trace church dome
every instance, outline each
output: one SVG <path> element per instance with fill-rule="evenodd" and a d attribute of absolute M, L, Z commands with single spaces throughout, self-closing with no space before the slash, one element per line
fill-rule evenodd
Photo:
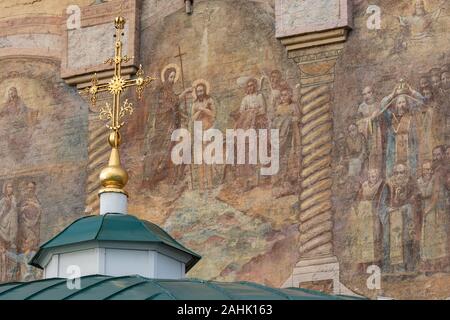
<path fill-rule="evenodd" d="M 186 272 L 196 264 L 201 258 L 198 254 L 186 248 L 174 239 L 160 227 L 148 221 L 141 220 L 132 215 L 109 213 L 108 214 L 83 217 L 75 221 L 54 237 L 41 246 L 30 262 L 30 265 L 43 269 L 52 254 L 69 251 L 72 248 L 83 245 L 109 243 L 109 247 L 119 244 L 154 246 L 166 248 L 184 255 L 188 257 L 186 264 Z"/>

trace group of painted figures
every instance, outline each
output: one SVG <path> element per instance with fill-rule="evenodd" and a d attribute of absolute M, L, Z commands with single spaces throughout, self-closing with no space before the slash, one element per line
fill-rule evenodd
<path fill-rule="evenodd" d="M 38 248 L 40 243 L 40 237 L 41 215 L 42 211 L 41 206 L 36 194 L 36 183 L 31 181 L 24 186 L 24 190 L 18 198 L 15 191 L 15 185 L 9 181 L 3 183 L 2 196 L 0 199 L 0 282 L 5 282 L 17 279 L 28 279 L 33 277 L 31 267 L 27 265 L 28 261 Z"/>
<path fill-rule="evenodd" d="M 172 185 L 176 185 L 188 175 L 186 171 L 191 170 L 191 180 L 196 179 L 199 189 L 209 189 L 213 187 L 215 181 L 237 180 L 242 181 L 246 190 L 250 189 L 262 183 L 271 182 L 275 187 L 275 196 L 279 197 L 296 192 L 298 169 L 299 131 L 299 109 L 294 98 L 294 91 L 283 78 L 282 73 L 278 70 L 273 70 L 269 76 L 264 76 L 260 79 L 252 77 L 244 77 L 237 80 L 245 88 L 245 94 L 238 109 L 230 113 L 230 118 L 233 122 L 234 129 L 279 129 L 280 151 L 280 172 L 271 179 L 261 179 L 257 165 L 250 164 L 240 165 L 225 165 L 221 174 L 216 174 L 212 165 L 199 164 L 195 171 L 197 178 L 193 177 L 193 166 L 187 168 L 182 165 L 174 165 L 171 160 L 171 150 L 175 144 L 170 140 L 173 130 L 184 127 L 191 130 L 193 121 L 201 121 L 203 130 L 215 127 L 217 122 L 216 100 L 210 95 L 210 85 L 208 81 L 200 79 L 193 82 L 192 87 L 185 90 L 180 94 L 175 93 L 174 86 L 180 74 L 178 65 L 172 64 L 165 67 L 161 74 L 161 85 L 157 92 L 157 103 L 154 111 L 149 118 L 147 128 L 144 167 L 144 186 L 152 187 L 162 180 L 168 180 Z M 192 92 L 192 100 L 188 96 Z"/>
<path fill-rule="evenodd" d="M 353 195 L 351 208 L 348 215 L 347 243 L 352 261 L 357 264 L 359 271 L 364 272 L 368 265 L 377 264 L 387 273 L 450 271 L 450 88 L 450 75 L 449 64 L 438 68 L 433 68 L 429 73 L 421 75 L 418 90 L 414 90 L 406 81 L 401 80 L 392 93 L 378 101 L 373 87 L 366 87 L 363 91 L 363 102 L 359 105 L 356 117 L 352 118 L 347 128 L 347 136 L 340 139 L 339 162 L 337 169 L 337 178 L 341 184 L 346 183 L 350 186 L 349 194 Z"/>

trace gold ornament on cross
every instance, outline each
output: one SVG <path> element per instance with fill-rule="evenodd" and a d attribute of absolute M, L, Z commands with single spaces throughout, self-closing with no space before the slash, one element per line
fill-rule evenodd
<path fill-rule="evenodd" d="M 112 107 L 108 104 L 100 110 L 100 118 L 110 120 L 110 124 L 107 125 L 110 130 L 118 131 L 125 123 L 120 118 L 132 113 L 133 105 L 128 102 L 121 105 L 121 96 L 126 88 L 135 87 L 138 99 L 141 100 L 143 96 L 143 92 L 146 87 L 157 78 L 155 78 L 145 75 L 141 64 L 134 79 L 127 79 L 123 78 L 121 73 L 122 63 L 127 63 L 134 57 L 122 56 L 122 52 L 123 44 L 121 40 L 126 20 L 120 16 L 115 18 L 115 54 L 113 58 L 108 59 L 103 63 L 113 65 L 114 63 L 114 77 L 104 84 L 99 84 L 96 73 L 91 81 L 91 85 L 80 92 L 90 97 L 91 106 L 95 107 L 97 102 L 97 94 L 104 92 L 109 92 L 113 97 L 113 102 Z M 110 110 L 111 116 L 105 118 L 105 111 Z"/>
<path fill-rule="evenodd" d="M 125 124 L 124 118 L 133 113 L 133 104 L 127 99 L 121 104 L 121 96 L 127 88 L 135 87 L 138 99 L 142 99 L 144 89 L 157 79 L 145 75 L 141 64 L 134 79 L 126 79 L 121 75 L 122 63 L 127 63 L 134 57 L 122 56 L 122 52 L 123 44 L 121 40 L 124 35 L 123 31 L 125 26 L 126 20 L 121 15 L 115 18 L 114 24 L 116 31 L 114 36 L 115 38 L 115 54 L 113 58 L 108 59 L 103 63 L 114 65 L 114 76 L 106 84 L 99 84 L 96 73 L 91 81 L 91 86 L 81 91 L 81 94 L 89 96 L 91 104 L 95 108 L 97 101 L 97 94 L 104 92 L 109 92 L 113 97 L 112 106 L 108 102 L 100 109 L 99 118 L 108 121 L 106 126 L 112 131 L 109 136 L 108 141 L 112 149 L 108 166 L 102 170 L 100 177 L 103 188 L 99 193 L 108 192 L 117 192 L 126 193 L 123 189 L 128 180 L 128 176 L 125 170 L 121 167 L 118 149 L 121 142 L 121 137 L 119 131 Z"/>

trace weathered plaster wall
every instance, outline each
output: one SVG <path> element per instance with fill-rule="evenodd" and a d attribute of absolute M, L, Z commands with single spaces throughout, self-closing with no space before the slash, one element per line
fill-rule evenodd
<path fill-rule="evenodd" d="M 162 225 L 183 242 L 206 257 L 191 273 L 192 276 L 202 276 L 219 279 L 248 279 L 280 286 L 289 274 L 291 264 L 295 263 L 297 253 L 289 254 L 289 248 L 295 247 L 297 232 L 295 225 L 295 192 L 279 200 L 272 198 L 272 189 L 267 182 L 244 192 L 247 179 L 242 179 L 235 185 L 232 176 L 234 169 L 227 174 L 226 181 L 223 181 L 224 166 L 214 166 L 212 174 L 212 190 L 206 192 L 199 187 L 198 165 L 193 167 L 194 190 L 186 189 L 186 184 L 190 184 L 190 174 L 187 168 L 174 185 L 167 179 L 157 181 L 156 173 L 148 169 L 158 149 L 158 142 L 152 142 L 152 127 L 158 104 L 158 95 L 162 82 L 159 78 L 154 91 L 148 94 L 134 117 L 136 121 L 124 139 L 133 139 L 134 143 L 129 145 L 128 157 L 125 161 L 132 174 L 132 182 L 129 187 L 134 195 L 130 210 Z M 203 79 L 209 83 L 211 96 L 216 108 L 215 127 L 221 130 L 235 127 L 236 120 L 230 115 L 239 108 L 245 95 L 245 79 L 249 77 L 260 79 L 267 75 L 262 89 L 266 98 L 270 99 L 269 77 L 272 70 L 279 70 L 283 78 L 295 86 L 296 70 L 292 62 L 288 60 L 283 46 L 274 38 L 274 18 L 273 9 L 263 3 L 251 1 L 201 1 L 195 4 L 195 15 L 187 16 L 182 8 L 165 17 L 154 27 L 145 27 L 151 20 L 144 6 L 143 11 L 141 41 L 141 57 L 145 67 L 151 73 L 160 76 L 162 69 L 170 63 L 181 64 L 177 56 L 179 45 L 183 54 L 184 87 L 191 87 L 196 80 Z M 188 94 L 186 105 L 187 112 L 191 115 L 192 95 Z M 181 93 L 183 89 L 181 77 L 174 87 L 174 92 Z M 252 184 L 256 184 L 255 176 L 251 176 Z M 181 109 L 186 107 L 182 98 Z"/>
<path fill-rule="evenodd" d="M 0 5 L 0 128 L 0 158 L 2 164 L 0 170 L 0 182 L 2 189 L 0 204 L 1 227 L 0 238 L 0 281 L 31 280 L 41 275 L 39 271 L 26 264 L 41 243 L 47 240 L 76 218 L 84 215 L 87 150 L 87 107 L 74 88 L 66 85 L 60 77 L 60 62 L 62 46 L 60 24 L 60 17 L 69 1 L 2 1 Z M 89 1 L 80 1 L 81 5 Z"/>
<path fill-rule="evenodd" d="M 448 133 L 448 88 L 442 83 L 437 88 L 437 73 L 442 81 L 449 58 L 449 9 L 445 1 L 425 1 L 426 16 L 414 16 L 414 5 L 409 1 L 353 1 L 354 28 L 343 46 L 320 46 L 300 52 L 295 59 L 288 58 L 286 49 L 275 36 L 275 1 L 195 0 L 194 15 L 186 15 L 182 0 L 146 0 L 141 5 L 140 58 L 147 73 L 160 78 L 137 106 L 124 135 L 125 145 L 122 158 L 130 174 L 130 212 L 159 224 L 185 245 L 201 254 L 204 258 L 188 275 L 219 280 L 250 280 L 281 287 L 301 258 L 299 248 L 310 236 L 330 229 L 332 242 L 319 250 L 332 250 L 340 264 L 341 282 L 355 292 L 374 297 L 379 294 L 400 298 L 443 298 L 449 296 L 449 200 L 445 166 L 450 160 L 433 159 L 433 146 L 450 144 Z M 100 167 L 102 163 L 88 161 L 88 141 L 93 149 L 102 144 L 101 123 L 93 112 L 88 116 L 87 106 L 75 90 L 59 80 L 58 61 L 62 53 L 61 16 L 69 1 L 1 1 L 0 52 L 1 78 L 16 85 L 31 116 L 22 116 L 22 126 L 14 127 L 20 140 L 28 140 L 29 147 L 3 139 L 1 158 L 4 165 L 1 181 L 13 180 L 12 188 L 24 204 L 27 181 L 35 181 L 38 203 L 28 200 L 31 212 L 40 212 L 40 241 L 45 240 L 75 217 L 83 214 L 85 201 L 90 205 L 96 197 L 96 176 L 90 166 Z M 289 142 L 280 156 L 284 159 L 282 173 L 272 178 L 257 178 L 255 167 L 191 166 L 175 169 L 159 161 L 169 155 L 167 140 L 173 119 L 159 112 L 165 108 L 182 109 L 187 115 L 178 125 L 189 128 L 194 98 L 189 92 L 184 99 L 180 94 L 200 79 L 208 83 L 209 93 L 216 110 L 214 126 L 220 130 L 243 126 L 237 111 L 246 95 L 247 80 L 252 77 L 258 80 L 258 90 L 269 109 L 282 111 L 276 94 L 281 87 L 288 86 L 293 90 L 292 110 L 300 108 L 302 120 L 298 126 L 295 114 L 288 114 L 290 130 L 284 130 L 284 140 Z M 328 150 L 328 144 L 318 146 L 307 160 L 300 157 L 295 135 L 309 130 L 326 107 L 332 107 L 333 161 L 320 171 L 307 167 L 312 176 L 307 182 L 297 178 L 305 163 L 314 166 Z M 376 115 L 372 112 L 383 110 L 381 100 L 395 90 L 401 79 L 422 96 L 434 91 L 435 99 L 422 102 L 422 97 L 408 91 L 406 116 L 384 112 Z M 307 205 L 298 200 L 315 194 L 308 183 L 312 178 L 331 195 L 333 207 L 315 218 L 316 227 L 301 211 Z M 399 161 L 408 166 L 415 155 L 417 159 L 410 180 L 392 179 L 393 166 Z M 381 290 L 369 290 L 366 285 L 368 265 L 378 265 L 382 272 Z M 381 7 L 381 30 L 368 30 L 366 9 L 371 3 Z M 172 87 L 164 86 L 160 72 L 174 63 L 177 80 Z M 6 254 L 8 279 L 27 274 L 14 272 L 18 255 Z M 407 254 L 408 266 L 395 262 L 390 255 L 400 247 Z M 298 67 L 306 58 L 325 59 L 334 58 L 332 63 Z M 322 72 L 328 83 L 311 88 L 303 85 Z M 431 184 L 421 178 L 425 161 L 431 161 Z M 393 143 L 400 129 L 406 142 L 403 147 Z M 178 46 L 182 52 L 184 85 L 181 76 Z M 371 184 L 367 183 L 369 170 L 378 169 Z M 320 178 L 324 171 L 333 173 L 332 190 L 328 177 Z M 279 70 L 280 81 L 270 78 L 273 70 Z M 39 122 L 34 123 L 33 110 L 39 110 Z M 394 248 L 386 241 L 391 238 L 397 241 Z M 2 247 L 13 253 L 10 242 Z M 76 1 L 81 7 L 93 1 Z M 431 90 L 427 86 L 421 75 L 429 79 Z M 2 98 L 7 86 L 1 85 L 0 92 Z M 427 187 L 436 197 L 426 196 Z M 80 175 L 74 174 L 82 168 L 88 168 Z M 2 131 L 2 136 L 8 137 L 11 131 Z M 22 158 L 11 149 L 25 154 Z M 260 120 L 253 127 L 265 125 Z M 200 183 L 203 176 L 212 178 Z M 386 222 L 392 220 L 393 230 Z"/>
<path fill-rule="evenodd" d="M 340 108 L 334 111 L 335 138 L 335 154 L 333 166 L 335 175 L 334 191 L 336 251 L 345 267 L 342 278 L 349 287 L 372 296 L 376 292 L 398 297 L 443 298 L 449 296 L 450 216 L 448 179 L 449 151 L 445 157 L 445 147 L 450 144 L 449 102 L 449 44 L 450 8 L 447 1 L 430 1 L 424 1 L 424 12 L 412 1 L 360 1 L 354 8 L 355 27 L 346 44 L 336 70 L 335 103 Z M 378 291 L 368 290 L 365 284 L 367 278 L 366 269 L 371 264 L 379 265 L 382 271 L 382 288 Z M 369 5 L 377 5 L 381 10 L 381 29 L 372 31 L 366 26 L 370 15 L 365 12 Z M 400 112 L 396 106 L 405 101 L 396 94 L 390 98 L 402 79 L 407 85 L 405 92 L 406 108 Z M 384 108 L 388 108 L 378 116 L 371 113 Z M 372 182 L 367 182 L 372 171 Z"/>

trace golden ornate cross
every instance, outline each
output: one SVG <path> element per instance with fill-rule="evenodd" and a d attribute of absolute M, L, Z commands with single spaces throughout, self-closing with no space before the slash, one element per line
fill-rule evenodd
<path fill-rule="evenodd" d="M 133 105 L 126 99 L 121 105 L 121 96 L 125 89 L 131 87 L 135 87 L 138 99 L 142 99 L 142 95 L 145 88 L 157 78 L 145 76 L 141 64 L 134 79 L 124 79 L 121 74 L 122 64 L 128 62 L 131 58 L 127 56 L 122 56 L 122 49 L 123 45 L 121 40 L 126 20 L 121 16 L 115 18 L 115 56 L 106 60 L 106 64 L 114 64 L 114 76 L 107 84 L 99 84 L 96 73 L 93 78 L 91 86 L 81 91 L 81 93 L 90 96 L 91 105 L 95 107 L 97 100 L 97 94 L 103 92 L 109 92 L 113 97 L 112 108 L 108 102 L 100 109 L 99 118 L 108 121 L 107 127 L 112 131 L 108 137 L 108 141 L 112 149 L 109 159 L 108 166 L 103 169 L 100 174 L 100 178 L 103 189 L 100 190 L 99 194 L 106 192 L 121 193 L 128 195 L 123 189 L 128 181 L 128 175 L 121 165 L 118 148 L 121 142 L 121 137 L 119 131 L 125 123 L 122 119 L 128 114 L 132 115 L 133 109 Z"/>
<path fill-rule="evenodd" d="M 104 63 L 114 65 L 114 76 L 107 84 L 99 84 L 96 73 L 91 82 L 91 86 L 83 90 L 82 93 L 90 96 L 90 100 L 93 107 L 95 107 L 97 100 L 97 94 L 103 92 L 108 92 L 113 95 L 113 101 L 112 108 L 108 103 L 100 109 L 100 119 L 110 121 L 107 127 L 112 130 L 117 132 L 124 124 L 123 118 L 128 114 L 132 115 L 133 109 L 133 105 L 126 99 L 121 105 L 121 95 L 126 88 L 135 87 L 139 100 L 142 99 L 142 95 L 144 90 L 155 78 L 149 76 L 145 77 L 141 64 L 139 68 L 135 79 L 124 79 L 121 74 L 122 63 L 126 63 L 132 59 L 126 55 L 122 57 L 122 50 L 123 44 L 121 40 L 125 24 L 125 19 L 120 16 L 115 18 L 115 54 L 113 58 L 107 59 Z"/>

